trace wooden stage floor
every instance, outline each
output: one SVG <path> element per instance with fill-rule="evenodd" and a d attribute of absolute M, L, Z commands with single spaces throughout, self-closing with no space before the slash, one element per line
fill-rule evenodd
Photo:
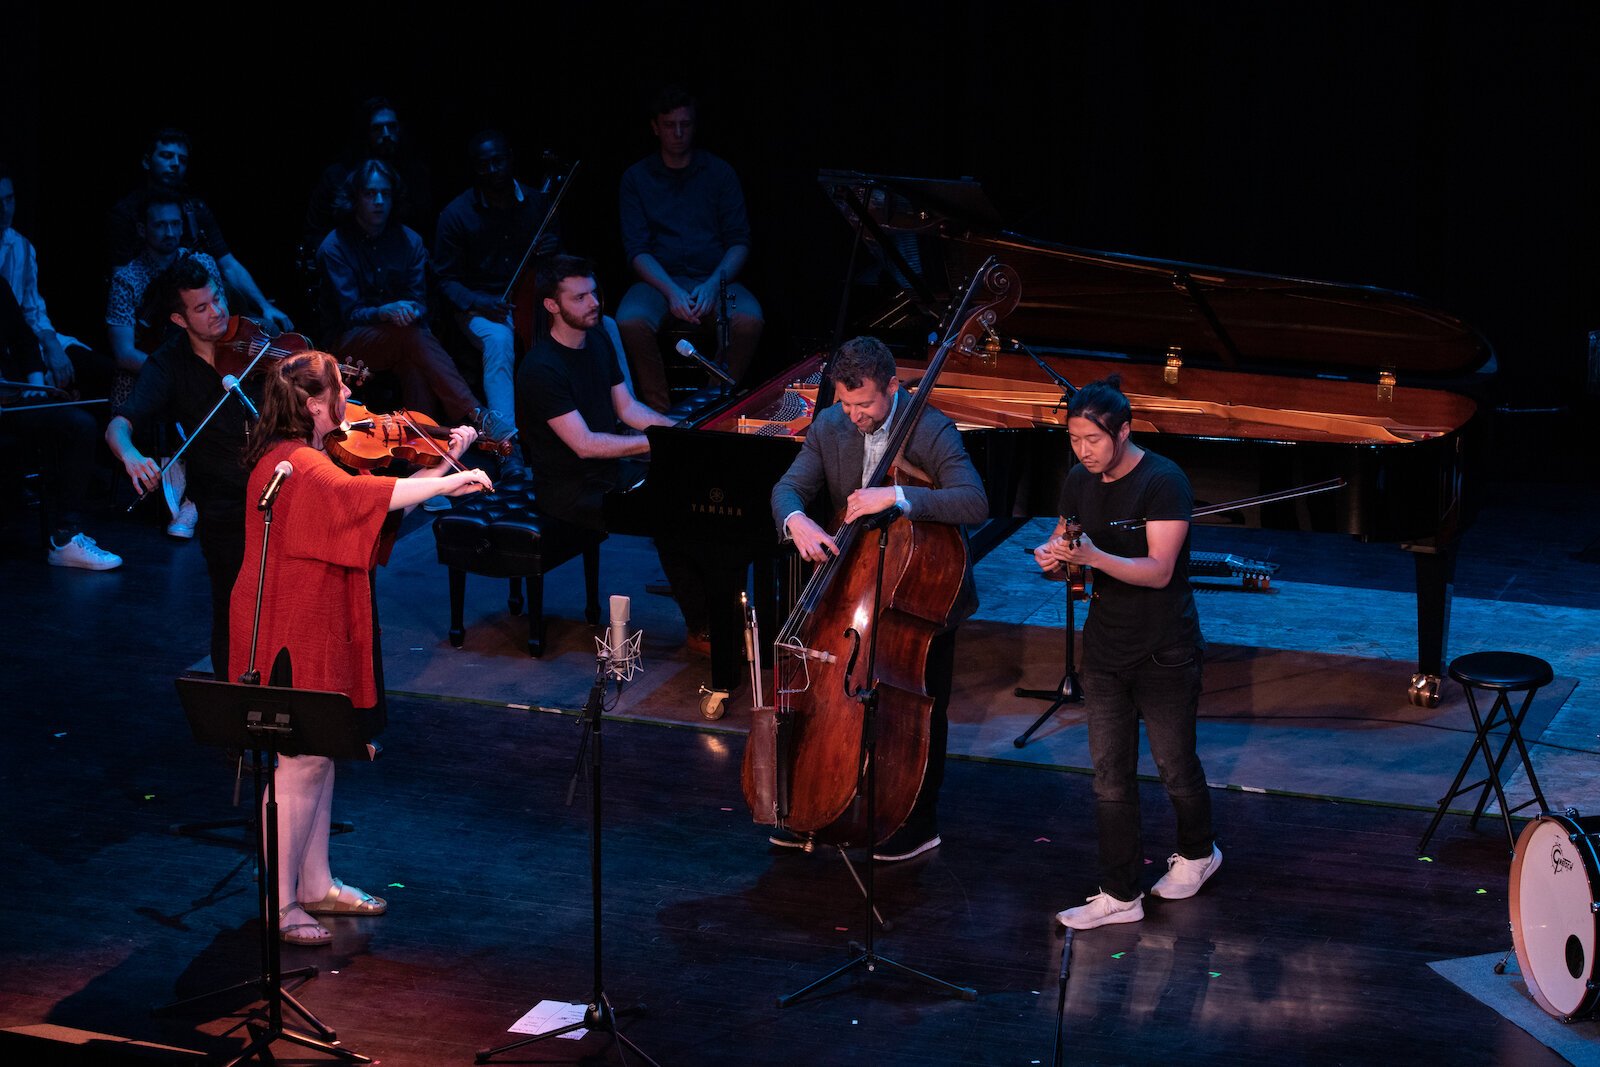
<path fill-rule="evenodd" d="M 1095 888 L 1090 780 L 1056 769 L 953 759 L 943 795 L 944 846 L 925 858 L 880 870 L 878 902 L 893 926 L 876 945 L 884 956 L 978 990 L 969 1003 L 886 971 L 860 972 L 782 1010 L 773 1001 L 844 963 L 864 930 L 864 903 L 837 856 L 771 849 L 744 809 L 737 783 L 741 746 L 723 733 L 653 723 L 611 722 L 604 728 L 604 987 L 615 1006 L 648 1005 L 623 1030 L 660 1064 L 1023 1064 L 1051 1062 L 1063 940 L 1051 916 Z M 230 817 L 231 766 L 191 740 L 173 695 L 173 680 L 203 649 L 208 616 L 199 547 L 168 542 L 157 527 L 123 521 L 98 534 L 129 561 L 115 577 L 47 569 L 33 553 L 26 521 L 9 522 L 0 559 L 12 639 L 3 646 L 7 742 L 0 750 L 0 779 L 8 797 L 0 878 L 0 1029 L 47 1024 L 222 1054 L 242 1046 L 249 1003 L 221 1002 L 187 1018 L 152 1019 L 148 1008 L 257 974 L 254 865 L 242 830 L 178 835 L 173 824 Z M 1445 826 L 1425 863 L 1414 852 L 1427 817 L 1403 808 L 1222 791 L 1214 794 L 1225 866 L 1196 899 L 1150 905 L 1145 922 L 1075 935 L 1062 1038 L 1066 1063 L 1561 1063 L 1559 1055 L 1428 968 L 1429 963 L 1508 949 L 1505 839 L 1497 824 Z M 285 965 L 322 968 L 296 995 L 352 1048 L 393 1067 L 472 1062 L 474 1051 L 513 1039 L 505 1028 L 540 1000 L 584 1001 L 593 987 L 587 784 L 565 805 L 581 732 L 574 717 L 457 700 L 395 698 L 382 760 L 341 767 L 335 815 L 355 828 L 333 839 L 335 873 L 392 901 L 385 918 L 335 921 L 331 948 L 285 950 Z M 621 1062 L 590 1040 L 545 1042 L 497 1062 Z M 1155 877 L 1171 841 L 1171 815 L 1158 786 L 1145 786 L 1146 851 Z M 330 1061 L 280 1042 L 278 1063 Z M 38 1047 L 11 1062 L 54 1062 Z"/>

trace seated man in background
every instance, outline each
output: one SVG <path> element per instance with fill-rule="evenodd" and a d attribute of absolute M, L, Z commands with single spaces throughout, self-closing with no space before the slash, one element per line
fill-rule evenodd
<path fill-rule="evenodd" d="M 76 393 L 83 398 L 107 398 L 111 393 L 114 362 L 107 352 L 93 350 L 73 337 L 58 335 L 50 320 L 39 288 L 37 254 L 31 242 L 13 227 L 16 203 L 14 177 L 0 164 L 0 277 L 8 283 L 28 326 L 32 330 L 40 348 L 47 384 Z"/>
<path fill-rule="evenodd" d="M 46 403 L 45 373 L 37 338 L 9 286 L 0 284 L 0 378 L 39 387 L 38 393 L 26 389 L 14 405 L 9 403 L 0 424 L 0 440 L 5 440 L 8 451 L 29 441 L 40 442 L 39 454 L 44 467 L 45 481 L 41 497 L 50 534 L 47 560 L 50 565 L 91 570 L 107 570 L 121 566 L 122 558 L 102 548 L 83 531 L 83 518 L 97 445 L 98 429 L 94 418 L 85 407 L 73 406 L 27 410 L 30 402 Z"/>
<path fill-rule="evenodd" d="M 169 128 L 156 132 L 140 162 L 146 174 L 145 188 L 127 194 L 112 208 L 108 220 L 108 251 L 112 268 L 127 262 L 139 254 L 142 241 L 139 231 L 146 195 L 159 190 L 176 197 L 180 207 L 180 243 L 186 248 L 207 253 L 215 260 L 231 293 L 236 310 L 258 317 L 275 332 L 294 329 L 290 319 L 265 297 L 251 274 L 232 252 L 206 202 L 189 191 L 186 184 L 191 146 L 186 132 Z"/>
<path fill-rule="evenodd" d="M 394 208 L 396 219 L 426 240 L 434 234 L 436 215 L 432 194 L 431 174 L 425 161 L 417 152 L 410 150 L 395 105 L 386 97 L 378 96 L 364 100 L 359 109 L 357 138 L 343 159 L 328 166 L 321 175 L 308 206 L 304 242 L 311 253 L 316 250 L 325 235 L 340 222 L 337 203 L 353 170 L 365 161 L 378 160 L 386 164 L 394 174 L 396 184 L 403 187 L 406 195 Z"/>
<path fill-rule="evenodd" d="M 321 241 L 316 255 L 324 285 L 322 304 L 336 341 L 332 348 L 339 356 L 360 361 L 373 370 L 393 370 L 400 376 L 404 406 L 437 417 L 442 407 L 447 425 L 472 424 L 484 437 L 502 441 L 516 432 L 508 417 L 483 408 L 447 352 L 427 327 L 427 253 L 418 234 L 394 218 L 395 205 L 402 194 L 394 171 L 381 160 L 367 160 L 350 172 L 336 204 L 343 221 Z"/>
<path fill-rule="evenodd" d="M 551 198 L 515 179 L 510 144 L 501 132 L 490 130 L 475 135 L 470 145 L 475 184 L 456 198 L 441 212 L 433 252 L 439 284 L 464 333 L 483 354 L 483 393 L 489 409 L 510 415 L 517 409 L 515 379 L 516 355 L 511 306 L 505 294 L 549 209 Z M 558 228 L 553 220 L 533 254 L 545 256 L 558 248 Z"/>
<path fill-rule="evenodd" d="M 626 257 L 639 280 L 627 290 L 616 315 L 640 400 L 661 412 L 670 408 L 670 396 L 656 334 L 667 315 L 690 324 L 716 321 L 724 282 L 730 303 L 728 350 L 719 353 L 732 377 L 739 380 L 751 362 L 764 325 L 761 307 L 749 290 L 735 282 L 746 262 L 751 237 L 742 189 L 733 168 L 717 156 L 694 146 L 696 100 L 680 89 L 667 88 L 651 104 L 651 125 L 660 149 L 627 169 L 621 181 L 619 212 Z"/>

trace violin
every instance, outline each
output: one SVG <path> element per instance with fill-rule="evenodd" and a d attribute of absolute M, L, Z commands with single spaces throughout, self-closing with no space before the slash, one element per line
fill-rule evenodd
<path fill-rule="evenodd" d="M 346 401 L 346 417 L 340 428 L 324 438 L 324 446 L 329 455 L 348 467 L 364 470 L 380 469 L 400 459 L 415 466 L 433 467 L 447 460 L 450 430 L 423 413 L 402 409 L 387 413 L 375 413 L 358 403 Z M 511 440 L 498 441 L 480 436 L 475 443 L 478 447 L 503 457 L 511 454 Z"/>
<path fill-rule="evenodd" d="M 263 358 L 276 361 L 301 352 L 316 350 L 313 343 L 306 335 L 290 332 L 270 334 L 261 323 L 243 316 L 232 316 L 228 331 L 214 346 L 218 356 L 218 370 L 243 379 L 251 368 Z M 341 359 L 339 365 L 342 379 L 353 387 L 364 385 L 371 374 L 361 361 Z M 231 366 L 224 368 L 223 361 L 238 361 L 237 371 Z"/>
<path fill-rule="evenodd" d="M 1079 564 L 1069 564 L 1066 568 L 1066 580 L 1070 583 L 1071 595 L 1074 600 L 1084 600 L 1089 598 L 1090 567 Z M 1075 548 L 1080 546 L 1084 528 L 1075 515 L 1064 520 L 1064 527 L 1062 538 L 1070 547 Z"/>

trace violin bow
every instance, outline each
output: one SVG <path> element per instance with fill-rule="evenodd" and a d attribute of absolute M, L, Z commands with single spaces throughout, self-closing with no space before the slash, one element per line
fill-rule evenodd
<path fill-rule="evenodd" d="M 501 298 L 502 303 L 509 303 L 519 280 L 534 252 L 554 217 L 558 207 L 581 161 L 574 161 L 571 167 L 561 181 L 560 186 L 545 216 L 512 276 Z"/>

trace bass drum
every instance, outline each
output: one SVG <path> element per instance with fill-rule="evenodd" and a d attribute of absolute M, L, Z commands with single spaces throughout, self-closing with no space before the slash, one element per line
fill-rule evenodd
<path fill-rule="evenodd" d="M 1568 1021 L 1589 1015 L 1595 1009 L 1597 931 L 1600 902 L 1600 862 L 1593 838 L 1600 833 L 1600 819 L 1544 814 L 1527 824 L 1519 836 L 1510 873 L 1509 891 L 1511 924 L 1516 954 L 1528 989 L 1538 1004 L 1551 1014 Z"/>

